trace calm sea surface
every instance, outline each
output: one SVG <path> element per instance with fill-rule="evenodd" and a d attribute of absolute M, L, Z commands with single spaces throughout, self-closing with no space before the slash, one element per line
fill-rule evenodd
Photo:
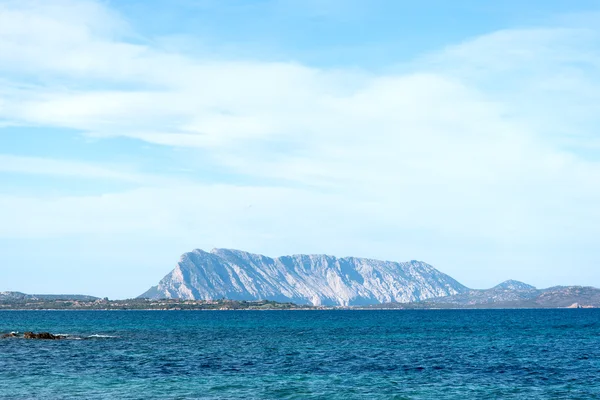
<path fill-rule="evenodd" d="M 0 340 L 0 399 L 359 399 L 587 399 L 600 398 L 600 310 L 486 310 L 432 311 L 41 311 L 0 311 L 0 332 L 33 330 L 72 335 L 72 340 L 48 341 L 13 339 Z"/>

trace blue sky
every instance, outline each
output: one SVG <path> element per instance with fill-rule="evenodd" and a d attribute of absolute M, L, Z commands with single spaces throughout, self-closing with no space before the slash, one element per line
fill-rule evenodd
<path fill-rule="evenodd" d="M 600 256 L 596 238 L 600 236 L 600 36 L 600 7 L 597 1 L 372 1 L 338 0 L 190 1 L 0 0 L 0 289 L 33 292 L 77 292 L 116 298 L 137 296 L 167 273 L 185 250 L 219 247 L 239 248 L 272 256 L 294 253 L 323 253 L 397 260 L 422 259 L 471 287 L 486 288 L 512 277 L 543 288 L 559 284 L 600 285 Z"/>

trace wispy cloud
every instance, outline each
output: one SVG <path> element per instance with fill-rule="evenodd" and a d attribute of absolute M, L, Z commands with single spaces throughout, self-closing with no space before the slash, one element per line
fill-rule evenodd
<path fill-rule="evenodd" d="M 150 176 L 134 172 L 126 172 L 121 168 L 111 168 L 104 166 L 95 165 L 88 162 L 67 161 L 59 159 L 53 159 L 37 157 L 19 156 L 0 154 L 0 172 L 40 175 L 47 175 L 71 177 L 79 177 L 89 179 L 103 179 L 118 180 L 142 183 L 149 183 L 152 178 Z"/>
<path fill-rule="evenodd" d="M 127 137 L 162 146 L 210 151 L 211 158 L 200 160 L 210 168 L 253 179 L 255 185 L 220 186 L 192 183 L 140 189 L 98 197 L 68 197 L 49 204 L 39 199 L 3 198 L 4 209 L 18 209 L 21 203 L 38 210 L 35 218 L 23 225 L 26 214 L 2 215 L 4 234 L 39 235 L 158 230 L 186 232 L 190 237 L 224 239 L 233 231 L 238 232 L 229 245 L 284 248 L 280 242 L 292 236 L 299 247 L 312 248 L 336 235 L 354 246 L 361 241 L 373 243 L 365 232 L 380 231 L 393 241 L 407 240 L 411 232 L 428 232 L 430 237 L 461 239 L 464 250 L 480 240 L 509 248 L 542 243 L 554 246 L 599 234 L 600 157 L 580 152 L 599 140 L 600 79 L 597 47 L 600 33 L 595 27 L 575 28 L 567 24 L 492 32 L 418 58 L 395 73 L 375 74 L 354 69 L 327 69 L 291 62 L 265 62 L 258 60 L 218 60 L 206 55 L 164 50 L 159 40 L 138 38 L 124 20 L 96 1 L 6 2 L 0 6 L 0 68 L 8 82 L 0 91 L 0 123 L 68 128 L 96 138 Z M 143 181 L 144 177 L 99 166 L 5 155 L 0 158 L 0 171 L 85 176 Z M 330 221 L 324 235 L 313 235 L 325 221 Z M 253 220 L 244 217 L 251 202 Z M 255 238 L 253 229 L 259 230 L 264 240 Z"/>

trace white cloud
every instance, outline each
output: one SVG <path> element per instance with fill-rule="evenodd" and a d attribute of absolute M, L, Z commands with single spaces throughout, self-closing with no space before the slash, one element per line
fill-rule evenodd
<path fill-rule="evenodd" d="M 133 171 L 129 172 L 125 172 L 123 166 L 116 168 L 109 168 L 105 166 L 94 165 L 87 162 L 66 161 L 64 160 L 35 157 L 19 156 L 0 154 L 0 172 L 16 173 L 40 175 L 47 175 L 64 176 L 118 180 L 142 183 L 144 182 L 148 183 L 151 179 L 150 177 Z"/>
<path fill-rule="evenodd" d="M 590 28 L 549 27 L 500 31 L 449 47 L 414 62 L 401 73 L 382 75 L 255 60 L 222 61 L 168 52 L 143 40 L 125 41 L 124 36 L 133 35 L 125 22 L 95 2 L 61 2 L 40 10 L 38 2 L 4 2 L 0 14 L 0 71 L 6 71 L 8 84 L 0 89 L 0 117 L 7 123 L 72 128 L 97 137 L 124 136 L 166 146 L 210 149 L 212 166 L 262 183 L 254 186 L 161 186 L 102 196 L 49 199 L 2 197 L 2 235 L 8 237 L 163 231 L 206 240 L 209 236 L 232 245 L 285 249 L 284 241 L 293 239 L 299 248 L 317 248 L 318 244 L 347 242 L 347 254 L 361 241 L 377 247 L 370 238 L 374 231 L 400 242 L 414 232 L 427 232 L 429 237 L 459 240 L 465 253 L 478 241 L 516 248 L 522 246 L 563 246 L 599 234 L 600 168 L 598 157 L 583 157 L 577 150 L 598 142 L 597 128 L 600 104 L 597 44 L 598 31 Z M 30 159 L 11 167 L 20 171 L 68 174 L 74 165 Z M 76 174 L 130 179 L 126 174 L 78 165 Z M 41 77 L 34 86 L 26 84 L 30 73 Z M 254 204 L 250 219 L 246 204 Z"/>

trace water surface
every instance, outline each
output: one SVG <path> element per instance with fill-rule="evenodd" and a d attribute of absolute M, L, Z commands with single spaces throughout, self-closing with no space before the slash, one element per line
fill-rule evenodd
<path fill-rule="evenodd" d="M 0 399 L 367 399 L 454 399 L 477 398 L 534 399 L 600 399 L 600 310 L 416 310 L 411 311 L 0 311 L 0 332 L 47 331 L 57 334 L 70 334 L 72 340 L 48 341 L 13 339 L 0 340 Z"/>

